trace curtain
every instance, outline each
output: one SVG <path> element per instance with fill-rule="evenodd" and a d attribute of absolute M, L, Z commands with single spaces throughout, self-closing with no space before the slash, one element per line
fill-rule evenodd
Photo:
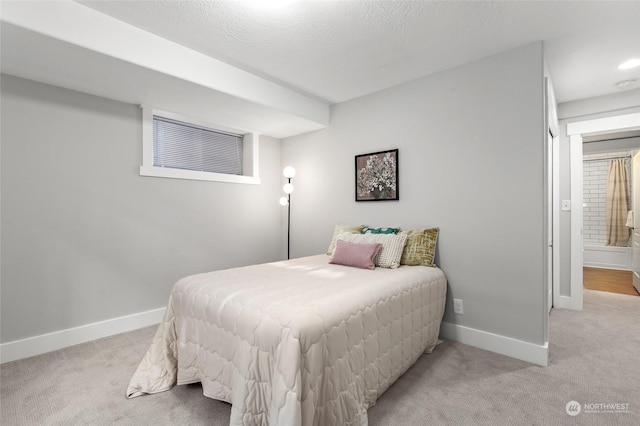
<path fill-rule="evenodd" d="M 626 221 L 628 213 L 629 188 L 628 177 L 625 159 L 614 159 L 610 161 L 607 187 L 606 228 L 608 238 L 607 243 L 608 246 L 628 246 L 629 240 L 629 229 L 626 225 Z"/>

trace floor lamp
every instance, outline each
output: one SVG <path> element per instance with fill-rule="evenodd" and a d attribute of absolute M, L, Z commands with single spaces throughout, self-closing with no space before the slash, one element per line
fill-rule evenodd
<path fill-rule="evenodd" d="M 295 170 L 292 166 L 288 166 L 284 168 L 283 173 L 284 177 L 287 178 L 287 183 L 283 186 L 283 190 L 287 195 L 280 198 L 280 204 L 283 206 L 287 206 L 287 259 L 290 259 L 290 218 L 291 214 L 290 210 L 291 196 L 292 191 L 293 192 L 294 188 L 291 182 L 292 179 L 295 175 Z"/>

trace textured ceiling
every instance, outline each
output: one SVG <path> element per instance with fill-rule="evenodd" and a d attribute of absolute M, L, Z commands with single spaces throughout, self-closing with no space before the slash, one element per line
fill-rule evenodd
<path fill-rule="evenodd" d="M 633 56 L 640 57 L 640 2 L 584 1 L 561 2 L 553 1 L 472 2 L 468 1 L 293 1 L 277 7 L 267 7 L 263 1 L 80 1 L 86 6 L 300 92 L 331 103 L 344 101 L 450 68 L 534 41 L 543 40 L 559 103 L 621 91 L 613 83 L 630 78 L 640 79 L 640 68 L 623 72 L 616 69 L 619 63 Z M 638 83 L 627 90 L 640 87 Z"/>

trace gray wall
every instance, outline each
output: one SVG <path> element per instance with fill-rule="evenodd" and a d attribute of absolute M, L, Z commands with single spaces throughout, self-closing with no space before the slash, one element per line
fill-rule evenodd
<path fill-rule="evenodd" d="M 163 307 L 175 280 L 190 274 L 235 266 L 282 259 L 281 208 L 277 202 L 283 180 L 280 175 L 280 141 L 268 138 L 260 138 L 260 165 L 262 186 L 141 177 L 137 173 L 141 162 L 141 115 L 138 107 L 3 75 L 1 82 L 1 150 L 1 230 L 1 338 L 6 342 Z"/>
<path fill-rule="evenodd" d="M 283 140 L 282 149 L 283 163 L 294 165 L 298 171 L 292 201 L 292 256 L 301 256 L 325 252 L 335 224 L 359 224 L 413 228 L 439 226 L 441 230 L 438 251 L 438 262 L 447 275 L 449 287 L 446 321 L 538 344 L 544 344 L 543 237 L 543 142 L 543 50 L 541 42 L 334 106 L 330 128 Z M 354 155 L 399 148 L 399 179 L 400 201 L 355 203 L 354 198 Z M 451 297 L 464 299 L 464 316 L 453 315 Z"/>
<path fill-rule="evenodd" d="M 627 137 L 622 139 L 614 139 L 601 141 L 587 142 L 583 142 L 583 154 L 610 152 L 608 153 L 611 155 L 615 155 L 619 150 L 632 151 L 640 148 L 640 137 Z"/>
<path fill-rule="evenodd" d="M 560 155 L 559 162 L 559 200 L 571 200 L 571 162 L 569 146 L 570 142 L 567 133 L 567 123 L 585 121 L 594 119 L 640 112 L 640 90 L 632 90 L 615 94 L 559 104 L 558 106 Z M 560 276 L 559 291 L 562 296 L 571 296 L 571 222 L 570 211 L 560 211 L 559 245 L 560 259 Z"/>

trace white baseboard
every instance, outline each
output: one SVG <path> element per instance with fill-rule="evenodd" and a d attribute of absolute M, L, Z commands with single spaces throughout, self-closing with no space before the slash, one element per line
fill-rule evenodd
<path fill-rule="evenodd" d="M 162 320 L 166 307 L 139 313 L 103 321 L 24 339 L 0 344 L 0 363 L 4 363 L 34 356 L 71 346 L 149 326 L 157 324 Z"/>
<path fill-rule="evenodd" d="M 71 346 L 160 323 L 164 315 L 165 308 L 158 309 L 99 322 L 20 340 L 0 344 L 0 364 L 34 356 Z M 441 337 L 452 340 L 543 366 L 548 366 L 548 343 L 544 345 L 538 345 L 491 333 L 467 327 L 446 322 L 442 322 L 440 330 Z"/>
<path fill-rule="evenodd" d="M 618 270 L 628 271 L 632 270 L 631 265 L 625 264 L 611 263 L 603 262 L 591 261 L 583 260 L 583 266 L 586 267 L 605 269 L 609 269 Z"/>
<path fill-rule="evenodd" d="M 569 297 L 571 296 L 564 296 L 560 295 L 560 296 L 554 298 L 554 308 L 581 311 L 583 310 L 583 297 L 581 293 L 579 296 Z"/>
<path fill-rule="evenodd" d="M 545 367 L 548 365 L 548 341 L 543 345 L 539 345 L 483 331 L 459 325 L 446 322 L 442 322 L 440 329 L 440 334 L 442 338 L 455 341 L 525 361 Z"/>

